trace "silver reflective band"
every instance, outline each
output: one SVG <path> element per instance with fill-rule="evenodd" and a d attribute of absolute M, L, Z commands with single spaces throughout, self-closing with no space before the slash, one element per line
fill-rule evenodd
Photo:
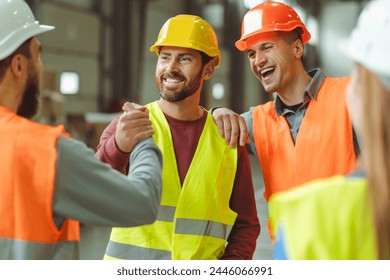
<path fill-rule="evenodd" d="M 176 207 L 170 206 L 168 206 L 160 205 L 159 211 L 157 217 L 157 219 L 158 221 L 173 222 L 174 216 L 175 215 Z"/>
<path fill-rule="evenodd" d="M 106 255 L 115 258 L 127 260 L 171 260 L 171 252 L 169 251 L 140 247 L 132 245 L 115 242 L 110 240 L 106 249 Z"/>
<path fill-rule="evenodd" d="M 4 238 L 0 238 L 0 260 L 48 260 L 52 259 L 61 260 L 72 260 L 80 258 L 78 243 L 77 241 L 63 241 L 53 244 L 34 242 Z"/>
<path fill-rule="evenodd" d="M 216 222 L 204 220 L 187 219 L 179 218 L 176 221 L 175 234 L 185 234 L 194 235 L 209 236 L 227 240 L 228 237 L 232 228 L 232 226 Z"/>

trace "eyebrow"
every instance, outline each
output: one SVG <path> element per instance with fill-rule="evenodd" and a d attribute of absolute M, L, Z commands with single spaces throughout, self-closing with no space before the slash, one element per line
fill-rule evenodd
<path fill-rule="evenodd" d="M 266 42 L 260 44 L 259 47 L 260 49 L 265 47 L 267 45 L 272 44 L 270 45 L 275 45 L 275 43 L 270 41 L 266 41 Z M 256 51 L 253 49 L 249 49 L 245 52 L 247 53 L 251 51 Z"/>
<path fill-rule="evenodd" d="M 191 53 L 181 53 L 177 55 L 180 57 L 184 56 L 188 56 L 186 55 L 190 56 L 194 57 L 195 55 Z M 161 54 L 166 55 L 172 56 L 172 53 L 171 52 L 167 52 L 161 51 L 160 54 L 161 56 Z"/>

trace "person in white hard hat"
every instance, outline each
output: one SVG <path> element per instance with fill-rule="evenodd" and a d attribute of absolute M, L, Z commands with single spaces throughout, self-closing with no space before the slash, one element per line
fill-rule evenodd
<path fill-rule="evenodd" d="M 35 36 L 55 28 L 51 26 L 41 25 L 35 19 L 28 5 L 22 0 L 0 0 L 0 95 L 0 211 L 1 215 L 0 232 L 0 260 L 11 259 L 80 259 L 79 245 L 80 235 L 79 222 L 99 226 L 135 226 L 153 223 L 156 218 L 161 196 L 161 176 L 162 160 L 161 153 L 151 137 L 153 131 L 146 111 L 130 107 L 127 114 L 137 117 L 142 131 L 138 128 L 131 130 L 131 135 L 140 141 L 135 147 L 130 159 L 132 168 L 127 176 L 120 173 L 95 158 L 94 152 L 82 143 L 69 138 L 62 126 L 52 127 L 33 122 L 29 118 L 33 116 L 37 110 L 39 92 L 38 85 L 42 68 L 40 57 L 40 45 Z"/>
<path fill-rule="evenodd" d="M 360 15 L 356 26 L 342 49 L 354 63 L 351 82 L 347 94 L 347 102 L 354 126 L 361 140 L 362 155 L 360 159 L 363 170 L 358 170 L 346 176 L 339 176 L 311 183 L 292 191 L 275 195 L 270 199 L 269 206 L 272 229 L 278 232 L 275 247 L 275 259 L 390 259 L 390 116 L 388 112 L 390 104 L 390 54 L 388 50 L 390 43 L 390 0 L 377 0 L 369 2 Z"/>

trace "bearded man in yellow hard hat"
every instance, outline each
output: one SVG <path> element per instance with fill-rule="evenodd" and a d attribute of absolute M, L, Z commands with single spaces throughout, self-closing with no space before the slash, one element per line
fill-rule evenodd
<path fill-rule="evenodd" d="M 104 259 L 172 259 L 179 260 L 202 259 L 252 259 L 260 229 L 256 208 L 250 165 L 247 153 L 244 148 L 231 148 L 219 134 L 217 127 L 209 113 L 199 105 L 203 83 L 211 78 L 221 61 L 216 34 L 210 24 L 198 16 L 188 15 L 179 15 L 168 20 L 162 28 L 156 42 L 150 49 L 158 55 L 155 79 L 160 98 L 159 100 L 146 105 L 155 133 L 153 137 L 163 153 L 163 194 L 157 221 L 151 225 L 134 228 L 113 228 Z M 128 138 L 127 127 L 138 125 L 138 121 L 123 115 L 112 122 L 103 133 L 98 149 L 97 155 L 102 160 L 121 170 L 126 170 L 128 154 L 132 152 L 132 142 Z"/>

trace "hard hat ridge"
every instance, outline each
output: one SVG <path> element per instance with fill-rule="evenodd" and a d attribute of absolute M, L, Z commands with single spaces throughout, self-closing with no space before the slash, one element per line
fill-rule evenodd
<path fill-rule="evenodd" d="M 54 26 L 40 25 L 38 21 L 37 22 L 30 8 L 24 0 L 0 0 L 0 16 L 2 23 L 0 26 L 0 60 L 2 60 L 10 55 L 22 44 L 29 39 L 41 33 L 54 29 Z"/>

